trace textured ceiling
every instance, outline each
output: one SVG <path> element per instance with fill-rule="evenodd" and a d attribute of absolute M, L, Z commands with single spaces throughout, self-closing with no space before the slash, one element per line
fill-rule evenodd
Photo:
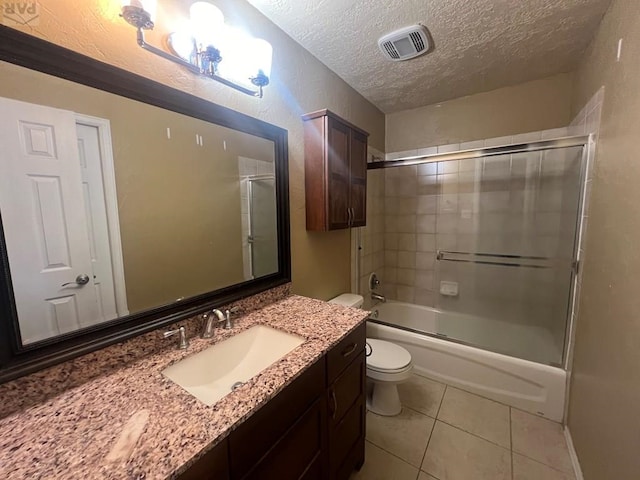
<path fill-rule="evenodd" d="M 417 107 L 573 70 L 612 0 L 282 0 L 247 0 L 359 92 L 386 113 Z M 432 53 L 404 62 L 392 62 L 384 58 L 377 47 L 377 38 L 390 31 L 421 22 L 428 28 L 435 44 Z"/>

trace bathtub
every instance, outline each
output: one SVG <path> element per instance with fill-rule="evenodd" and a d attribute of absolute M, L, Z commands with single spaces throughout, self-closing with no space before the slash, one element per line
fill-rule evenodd
<path fill-rule="evenodd" d="M 450 322 L 455 314 L 440 312 L 432 308 L 398 302 L 388 302 L 371 307 L 372 315 L 367 324 L 367 336 L 387 340 L 404 347 L 411 353 L 416 373 L 423 375 L 517 408 L 537 414 L 558 422 L 563 421 L 567 373 L 563 369 L 458 343 L 415 331 L 425 330 L 437 335 L 442 316 L 447 315 Z M 464 316 L 458 315 L 454 320 L 460 324 L 465 322 Z M 492 328 L 493 332 L 500 331 Z"/>

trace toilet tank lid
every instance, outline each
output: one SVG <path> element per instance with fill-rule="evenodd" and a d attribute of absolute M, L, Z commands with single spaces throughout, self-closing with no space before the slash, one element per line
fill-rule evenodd
<path fill-rule="evenodd" d="M 360 295 L 350 293 L 346 293 L 338 296 L 330 300 L 329 303 L 338 304 L 343 306 L 352 307 L 359 307 L 363 306 L 364 298 Z"/>

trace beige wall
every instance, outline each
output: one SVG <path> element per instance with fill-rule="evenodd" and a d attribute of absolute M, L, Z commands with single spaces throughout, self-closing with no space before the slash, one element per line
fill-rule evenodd
<path fill-rule="evenodd" d="M 324 108 L 328 108 L 369 132 L 369 144 L 384 151 L 384 115 L 260 13 L 244 1 L 222 0 L 215 1 L 225 14 L 228 23 L 245 26 L 254 34 L 271 42 L 274 49 L 271 85 L 266 88 L 264 99 L 252 98 L 205 78 L 199 78 L 184 69 L 138 48 L 135 41 L 135 30 L 118 17 L 120 2 L 113 0 L 89 0 L 81 2 L 69 0 L 50 0 L 43 4 L 39 25 L 23 29 L 29 33 L 117 66 L 287 129 L 289 133 L 290 186 L 293 289 L 295 293 L 326 299 L 350 288 L 350 235 L 348 230 L 325 233 L 308 233 L 305 228 L 303 131 L 300 114 Z M 148 35 L 149 43 L 162 46 L 166 32 L 179 28 L 179 21 L 185 18 L 189 2 L 160 2 L 156 29 Z M 178 5 L 181 11 L 169 10 L 166 5 Z"/>
<path fill-rule="evenodd" d="M 601 86 L 606 86 L 590 207 L 583 281 L 577 327 L 569 412 L 569 426 L 586 480 L 614 479 L 619 480 L 637 479 L 640 469 L 640 298 L 637 291 L 640 286 L 640 189 L 640 147 L 638 129 L 640 122 L 640 3 L 636 0 L 615 0 L 606 15 L 577 72 L 573 108 L 576 113 Z M 621 62 L 616 62 L 618 38 L 624 38 Z"/>
<path fill-rule="evenodd" d="M 460 98 L 420 108 L 393 113 L 386 116 L 386 152 L 394 152 L 503 136 L 567 126 L 571 119 L 571 74 L 561 74 L 555 76 Z"/>

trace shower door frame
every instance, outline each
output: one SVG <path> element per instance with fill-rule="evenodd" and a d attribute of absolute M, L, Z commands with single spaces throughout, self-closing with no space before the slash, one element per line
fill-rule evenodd
<path fill-rule="evenodd" d="M 577 290 L 576 286 L 581 265 L 580 251 L 584 240 L 583 222 L 587 191 L 587 176 L 589 168 L 590 151 L 595 148 L 595 138 L 593 134 L 561 137 L 525 143 L 517 143 L 434 154 L 409 156 L 396 159 L 373 162 L 367 164 L 367 170 L 373 170 L 418 165 L 427 163 L 484 158 L 488 157 L 521 153 L 529 153 L 573 147 L 582 147 L 582 156 L 580 170 L 580 184 L 575 234 L 573 246 L 570 292 L 567 301 L 568 302 L 562 356 L 560 363 L 551 362 L 546 364 L 567 370 L 572 353 L 573 342 L 575 335 L 574 314 L 577 308 Z M 476 348 L 483 348 L 468 342 L 428 332 L 417 332 L 418 333 Z M 355 276 L 359 279 L 360 272 Z M 378 322 L 384 324 L 389 325 L 385 322 Z"/>
<path fill-rule="evenodd" d="M 250 175 L 246 177 L 247 187 L 247 196 L 248 228 L 248 234 L 247 241 L 249 245 L 249 258 L 250 266 L 249 264 L 252 279 L 256 278 L 254 274 L 254 243 L 255 239 L 254 230 L 254 221 L 253 192 L 253 182 L 269 180 L 274 181 L 274 196 L 275 194 L 275 174 L 259 174 L 255 175 Z"/>

